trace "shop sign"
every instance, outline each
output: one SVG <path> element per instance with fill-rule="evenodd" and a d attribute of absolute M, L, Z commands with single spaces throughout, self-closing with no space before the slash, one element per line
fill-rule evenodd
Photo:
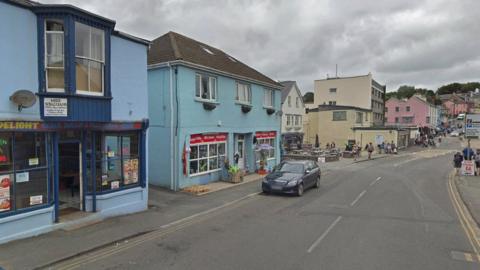
<path fill-rule="evenodd" d="M 28 159 L 29 166 L 38 166 L 39 164 L 39 158 L 32 158 Z"/>
<path fill-rule="evenodd" d="M 22 173 L 17 173 L 16 176 L 16 183 L 20 183 L 29 182 L 29 172 L 24 172 Z"/>
<path fill-rule="evenodd" d="M 67 117 L 68 115 L 68 99 L 64 98 L 44 98 L 44 116 L 49 117 Z"/>
<path fill-rule="evenodd" d="M 466 117 L 465 132 L 465 136 L 468 138 L 476 138 L 480 137 L 480 114 L 467 114 Z"/>
<path fill-rule="evenodd" d="M 131 184 L 138 183 L 138 163 L 139 165 L 138 159 L 130 159 L 132 160 L 128 160 L 124 161 L 123 169 L 124 175 L 124 184 L 126 185 Z"/>
<path fill-rule="evenodd" d="M 464 160 L 462 163 L 462 167 L 461 169 L 462 175 L 469 176 L 474 176 L 475 174 L 475 162 L 472 160 Z"/>
<path fill-rule="evenodd" d="M 43 202 L 43 195 L 39 195 L 35 196 L 30 196 L 30 206 L 42 204 Z"/>
<path fill-rule="evenodd" d="M 271 131 L 267 132 L 256 132 L 256 135 L 255 135 L 257 139 L 258 139 L 275 138 L 276 136 L 276 132 L 274 131 Z"/>
<path fill-rule="evenodd" d="M 190 142 L 191 145 L 196 144 L 208 143 L 217 142 L 225 142 L 227 139 L 227 133 L 217 133 L 215 134 L 195 134 L 191 135 Z"/>
<path fill-rule="evenodd" d="M 0 175 L 0 212 L 9 211 L 11 207 L 10 195 L 10 191 L 11 179 L 10 175 Z"/>
<path fill-rule="evenodd" d="M 120 182 L 118 181 L 112 181 L 111 184 L 111 189 L 118 189 L 120 186 Z"/>
<path fill-rule="evenodd" d="M 18 121 L 20 122 L 14 121 L 6 121 L 4 122 L 0 122 L 0 130 L 4 129 L 8 129 L 17 130 L 15 129 L 22 130 L 36 130 L 40 128 L 41 127 L 41 123 L 39 122 L 30 122 Z M 1 143 L 0 145 L 1 147 Z"/>

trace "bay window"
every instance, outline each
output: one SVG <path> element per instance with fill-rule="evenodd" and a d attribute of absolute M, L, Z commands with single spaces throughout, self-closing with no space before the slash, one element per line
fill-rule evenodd
<path fill-rule="evenodd" d="M 62 21 L 50 20 L 45 21 L 45 57 L 46 87 L 48 92 L 64 92 L 65 86 L 64 75 L 65 77 L 64 56 L 64 26 Z"/>
<path fill-rule="evenodd" d="M 250 85 L 237 82 L 237 92 L 236 99 L 238 102 L 243 103 L 250 104 L 251 102 L 251 89 Z"/>
<path fill-rule="evenodd" d="M 196 74 L 196 89 L 195 96 L 200 99 L 210 101 L 214 101 L 216 100 L 217 92 L 217 79 L 214 77 L 209 76 L 202 74 Z"/>
<path fill-rule="evenodd" d="M 199 174 L 211 172 L 220 170 L 225 159 L 226 151 L 226 142 L 213 142 L 211 143 L 203 143 L 190 146 L 189 165 L 189 170 L 191 176 Z"/>
<path fill-rule="evenodd" d="M 274 103 L 274 91 L 270 89 L 265 89 L 264 92 L 264 104 L 262 104 L 266 107 L 273 107 Z"/>
<path fill-rule="evenodd" d="M 103 30 L 88 26 L 84 24 L 76 22 L 75 25 L 75 61 L 76 83 L 76 89 L 78 93 L 92 95 L 103 95 L 104 89 L 105 44 L 105 39 Z"/>

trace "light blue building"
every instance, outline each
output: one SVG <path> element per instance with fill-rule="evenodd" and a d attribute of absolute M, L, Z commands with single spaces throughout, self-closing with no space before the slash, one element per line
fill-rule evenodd
<path fill-rule="evenodd" d="M 264 164 L 263 168 L 269 170 L 280 161 L 279 145 L 281 113 L 280 114 L 281 90 L 283 86 L 220 50 L 174 32 L 170 32 L 152 41 L 148 57 L 149 116 L 150 121 L 149 136 L 149 155 L 150 183 L 176 190 L 189 186 L 221 180 L 225 175 L 224 161 L 228 159 L 230 165 L 235 165 L 249 173 L 254 173 Z M 267 154 L 260 155 L 260 145 L 264 150 L 270 148 Z"/>
<path fill-rule="evenodd" d="M 77 217 L 98 218 L 140 211 L 147 208 L 147 139 L 148 119 L 147 58 L 149 42 L 114 30 L 116 22 L 69 5 L 44 5 L 26 0 L 0 0 L 0 90 L 0 242 L 36 235 L 65 225 L 67 219 L 74 223 Z"/>

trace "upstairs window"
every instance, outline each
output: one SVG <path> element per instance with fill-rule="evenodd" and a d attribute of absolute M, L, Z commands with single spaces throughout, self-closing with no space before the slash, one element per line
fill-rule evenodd
<path fill-rule="evenodd" d="M 337 92 L 337 88 L 330 88 L 329 91 L 331 93 L 336 93 Z"/>
<path fill-rule="evenodd" d="M 410 112 L 410 106 L 406 106 L 406 111 L 409 112 Z"/>
<path fill-rule="evenodd" d="M 273 107 L 274 105 L 274 91 L 270 89 L 265 89 L 264 92 L 264 104 L 262 104 L 266 107 Z"/>
<path fill-rule="evenodd" d="M 291 107 L 291 98 L 289 95 L 287 99 L 288 99 L 288 107 Z"/>
<path fill-rule="evenodd" d="M 362 124 L 363 122 L 363 113 L 361 112 L 357 112 L 356 115 L 356 123 L 358 124 Z"/>
<path fill-rule="evenodd" d="M 196 74 L 196 97 L 200 99 L 210 101 L 214 101 L 216 100 L 217 92 L 217 79 L 214 77 L 209 76 L 201 74 Z"/>
<path fill-rule="evenodd" d="M 241 103 L 245 103 L 250 104 L 251 102 L 251 89 L 250 85 L 245 84 L 241 83 L 237 83 L 237 91 L 236 100 Z"/>
<path fill-rule="evenodd" d="M 300 101 L 299 97 L 296 97 L 296 108 L 299 108 Z"/>
<path fill-rule="evenodd" d="M 48 92 L 64 92 L 65 87 L 64 76 L 65 71 L 64 62 L 64 27 L 63 22 L 54 20 L 47 20 L 45 24 L 45 48 L 46 86 Z"/>
<path fill-rule="evenodd" d="M 333 111 L 333 119 L 331 120 L 336 121 L 346 121 L 347 119 L 346 111 Z"/>
<path fill-rule="evenodd" d="M 81 23 L 75 22 L 75 59 L 76 81 L 76 87 L 77 93 L 102 96 L 104 92 L 104 77 L 105 55 L 105 39 L 103 30 L 91 27 Z"/>
<path fill-rule="evenodd" d="M 395 107 L 395 111 L 398 112 L 399 112 L 399 107 Z"/>

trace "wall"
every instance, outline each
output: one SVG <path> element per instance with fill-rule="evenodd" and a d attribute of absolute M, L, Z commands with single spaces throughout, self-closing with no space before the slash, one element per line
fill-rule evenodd
<path fill-rule="evenodd" d="M 302 97 L 298 93 L 296 88 L 296 84 L 294 84 L 291 89 L 281 108 L 282 112 L 282 122 L 281 124 L 282 128 L 281 133 L 294 132 L 304 133 L 303 126 L 305 111 L 305 107 L 302 101 L 301 102 Z M 301 115 L 301 120 L 300 125 L 294 126 L 294 119 L 291 119 L 293 123 L 289 126 L 287 126 L 287 115 Z M 298 109 L 296 106 L 296 97 L 300 98 L 299 105 Z M 292 98 L 291 99 L 291 107 L 288 106 L 288 97 Z"/>
<path fill-rule="evenodd" d="M 355 77 L 334 79 L 320 80 L 316 80 L 314 83 L 315 92 L 314 97 L 314 103 L 316 106 L 324 104 L 328 104 L 329 101 L 336 101 L 336 105 L 354 106 L 366 109 L 371 109 L 371 89 L 372 79 L 370 74 L 365 76 L 361 76 Z M 337 93 L 330 93 L 329 88 L 337 88 Z"/>
<path fill-rule="evenodd" d="M 9 97 L 17 90 L 23 89 L 38 93 L 38 70 L 37 31 L 37 22 L 36 15 L 29 10 L 17 7 L 0 1 L 0 35 L 3 39 L 0 43 L 0 83 L 0 119 L 15 119 L 36 120 L 40 120 L 38 97 L 36 104 L 32 107 L 18 112 L 17 106 L 10 101 Z"/>
<path fill-rule="evenodd" d="M 148 118 L 147 62 L 147 46 L 121 38 L 116 36 L 111 36 L 111 89 L 113 98 L 112 103 L 112 120 L 135 121 Z"/>
<path fill-rule="evenodd" d="M 363 150 L 367 144 L 371 142 L 375 146 L 375 150 L 377 151 L 376 138 L 377 135 L 380 135 L 384 137 L 384 141 L 385 143 L 393 141 L 397 144 L 398 136 L 398 132 L 395 130 L 385 130 L 381 129 L 383 130 L 355 130 L 354 135 L 355 139 L 362 147 Z"/>

